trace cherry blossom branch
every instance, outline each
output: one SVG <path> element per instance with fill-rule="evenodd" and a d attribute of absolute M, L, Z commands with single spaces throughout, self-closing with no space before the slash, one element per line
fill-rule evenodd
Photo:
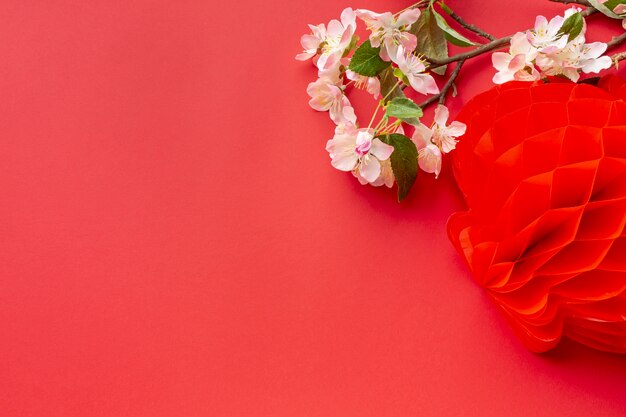
<path fill-rule="evenodd" d="M 450 10 L 448 13 L 451 18 L 457 22 L 463 27 L 468 30 L 478 35 L 491 41 L 495 41 L 497 39 L 491 35 L 479 28 L 474 25 L 470 24 L 465 21 L 458 15 L 454 12 Z"/>
<path fill-rule="evenodd" d="M 436 101 L 440 104 L 444 104 L 448 92 L 453 85 L 465 61 L 466 60 L 460 60 L 457 64 L 446 83 L 442 88 L 439 94 L 434 95 L 430 97 L 420 104 L 419 103 L 419 107 L 424 108 Z"/>
<path fill-rule="evenodd" d="M 611 56 L 611 59 L 613 63 L 616 68 L 619 68 L 619 62 L 622 60 L 626 59 L 626 52 L 621 52 Z"/>
<path fill-rule="evenodd" d="M 473 58 L 509 44 L 512 37 L 512 35 L 497 39 L 496 39 L 486 44 L 484 44 L 472 50 L 443 59 L 438 59 L 426 57 L 425 59 L 430 63 L 429 68 L 431 69 L 440 67 L 451 63 Z M 623 34 L 606 43 L 611 47 L 618 45 L 626 40 Z M 597 12 L 597 10 L 591 7 L 590 7 L 580 13 L 585 17 Z"/>
<path fill-rule="evenodd" d="M 507 36 L 487 43 L 467 52 L 458 54 L 444 59 L 426 58 L 426 60 L 430 63 L 429 68 L 431 69 L 436 68 L 455 62 L 463 61 L 477 56 L 509 44 L 511 36 Z"/>

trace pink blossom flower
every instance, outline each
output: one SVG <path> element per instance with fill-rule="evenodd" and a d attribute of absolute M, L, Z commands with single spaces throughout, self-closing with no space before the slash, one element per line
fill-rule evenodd
<path fill-rule="evenodd" d="M 567 17 L 557 16 L 548 21 L 546 17 L 540 15 L 536 17 L 535 25 L 533 29 L 527 31 L 527 38 L 530 44 L 542 52 L 548 53 L 564 48 L 568 41 L 568 37 L 558 33 Z"/>
<path fill-rule="evenodd" d="M 324 24 L 316 25 L 308 25 L 312 32 L 311 34 L 306 34 L 301 37 L 301 44 L 303 48 L 303 52 L 295 56 L 297 60 L 304 61 L 309 59 L 317 55 L 318 50 L 326 39 L 326 29 Z"/>
<path fill-rule="evenodd" d="M 365 88 L 367 92 L 373 95 L 375 99 L 380 98 L 380 82 L 378 77 L 369 77 L 358 74 L 350 70 L 346 70 L 346 77 L 350 80 L 354 81 L 354 85 L 358 88 Z"/>
<path fill-rule="evenodd" d="M 537 59 L 537 64 L 544 73 L 548 75 L 557 75 L 561 74 L 575 82 L 580 78 L 579 70 L 585 73 L 597 73 L 604 69 L 610 68 L 612 64 L 610 57 L 601 55 L 607 50 L 607 44 L 600 42 L 585 44 L 585 39 L 581 36 L 567 45 L 564 49 L 553 54 L 540 55 Z"/>
<path fill-rule="evenodd" d="M 431 141 L 440 148 L 443 153 L 448 153 L 456 148 L 457 138 L 465 134 L 467 128 L 465 124 L 454 120 L 450 125 L 446 126 L 447 121 L 449 117 L 449 111 L 447 107 L 443 105 L 439 105 L 435 110 L 434 115 L 434 122 Z"/>
<path fill-rule="evenodd" d="M 426 69 L 425 63 L 419 58 L 412 53 L 407 51 L 401 46 L 397 48 L 394 61 L 400 70 L 407 78 L 412 88 L 416 91 L 423 94 L 435 94 L 439 93 L 439 89 L 436 84 L 434 78 L 429 74 L 424 72 Z"/>
<path fill-rule="evenodd" d="M 538 52 L 530 43 L 526 35 L 521 31 L 512 36 L 509 52 L 495 52 L 492 56 L 492 61 L 493 65 L 498 71 L 493 78 L 493 83 L 500 84 L 513 80 L 532 81 L 539 79 L 540 75 L 534 66 L 533 61 L 536 57 Z"/>
<path fill-rule="evenodd" d="M 416 126 L 415 131 L 411 139 L 415 144 L 418 150 L 418 164 L 423 171 L 430 173 L 435 173 L 437 178 L 441 170 L 442 159 L 442 155 L 455 149 L 457 141 L 456 139 L 464 134 L 466 130 L 466 124 L 454 120 L 450 125 L 446 125 L 449 115 L 449 110 L 444 105 L 439 105 L 435 110 L 433 127 L 429 128 L 422 124 Z"/>
<path fill-rule="evenodd" d="M 406 50 L 412 52 L 415 48 L 417 44 L 416 36 L 406 31 L 416 22 L 420 15 L 420 10 L 417 8 L 404 11 L 396 17 L 390 12 L 386 12 L 381 14 L 363 9 L 356 10 L 356 15 L 366 23 L 367 27 L 371 32 L 369 39 L 373 47 L 381 47 L 380 54 L 381 59 L 388 61 L 392 60 L 396 53 L 398 46 L 402 46 Z"/>
<path fill-rule="evenodd" d="M 368 183 L 373 183 L 378 179 L 381 174 L 381 161 L 388 160 L 393 151 L 393 147 L 384 143 L 379 139 L 374 137 L 374 133 L 373 129 L 358 129 L 354 135 L 354 132 L 336 134 L 332 139 L 327 142 L 326 149 L 329 153 L 332 166 L 342 171 L 352 171 L 356 173 L 357 177 L 364 180 Z"/>
<path fill-rule="evenodd" d="M 347 97 L 344 95 L 342 90 L 327 79 L 323 78 L 317 80 L 309 84 L 307 88 L 307 92 L 311 98 L 309 104 L 312 108 L 318 111 L 329 111 L 330 118 L 337 124 L 346 123 L 356 123 L 356 118 L 354 112 Z"/>
<path fill-rule="evenodd" d="M 415 144 L 418 151 L 418 166 L 425 172 L 430 173 L 434 173 L 437 178 L 441 170 L 442 160 L 442 153 L 438 146 L 431 142 L 433 131 L 424 125 L 418 125 L 412 138 L 412 139 Z"/>
<path fill-rule="evenodd" d="M 355 12 L 350 8 L 346 8 L 342 12 L 340 17 L 341 21 L 334 19 L 329 22 L 327 26 L 326 35 L 323 43 L 321 46 L 321 54 L 316 64 L 319 70 L 323 70 L 333 66 L 339 61 L 350 44 L 356 28 L 356 20 Z"/>

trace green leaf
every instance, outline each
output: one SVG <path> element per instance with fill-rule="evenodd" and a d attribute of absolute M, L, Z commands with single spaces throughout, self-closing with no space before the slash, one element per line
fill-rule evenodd
<path fill-rule="evenodd" d="M 626 4 L 626 0 L 609 0 L 604 3 L 603 2 L 603 6 L 614 12 L 618 17 L 623 18 L 624 14 L 617 15 L 614 10 L 617 6 Z"/>
<path fill-rule="evenodd" d="M 444 33 L 445 38 L 450 42 L 455 45 L 464 47 L 471 46 L 475 46 L 476 44 L 465 37 L 452 28 L 440 14 L 431 8 L 430 10 L 434 17 L 437 25 Z"/>
<path fill-rule="evenodd" d="M 557 34 L 562 36 L 567 35 L 568 37 L 568 42 L 576 38 L 581 32 L 583 28 L 584 23 L 583 18 L 580 12 L 576 12 L 567 18 L 563 23 Z"/>
<path fill-rule="evenodd" d="M 350 63 L 349 69 L 359 74 L 370 77 L 378 75 L 381 71 L 390 66 L 390 62 L 387 62 L 381 59 L 379 55 L 380 51 L 380 47 L 376 48 L 372 47 L 369 40 L 367 40 L 356 49 Z"/>
<path fill-rule="evenodd" d="M 403 97 L 405 96 L 400 86 L 396 85 L 398 80 L 394 75 L 392 67 L 388 67 L 379 74 L 379 76 L 381 87 L 381 97 L 387 97 L 386 102 L 387 102 L 397 97 Z"/>
<path fill-rule="evenodd" d="M 439 1 L 438 3 L 440 7 L 441 7 L 443 11 L 449 15 L 452 15 L 453 11 L 442 1 Z"/>
<path fill-rule="evenodd" d="M 613 8 L 609 8 L 604 4 L 597 0 L 589 0 L 589 3 L 596 9 L 606 15 L 612 18 L 617 19 L 621 19 L 621 17 L 613 12 Z"/>
<path fill-rule="evenodd" d="M 439 59 L 444 59 L 448 57 L 448 47 L 445 37 L 445 33 L 438 25 L 431 9 L 425 9 L 420 15 L 416 23 L 411 26 L 410 32 L 414 34 L 417 38 L 417 45 L 415 50 L 429 58 Z M 440 75 L 444 75 L 446 71 L 446 66 L 442 66 L 431 70 Z"/>
<path fill-rule="evenodd" d="M 423 115 L 422 109 L 410 99 L 405 97 L 396 97 L 388 103 L 385 114 L 386 117 L 394 117 L 414 125 L 420 124 L 418 119 Z"/>
<path fill-rule="evenodd" d="M 394 150 L 390 157 L 392 169 L 398 186 L 398 201 L 402 201 L 407 196 L 417 177 L 418 167 L 418 153 L 415 144 L 405 135 L 395 133 L 382 136 L 379 138 L 384 142 L 394 147 Z"/>

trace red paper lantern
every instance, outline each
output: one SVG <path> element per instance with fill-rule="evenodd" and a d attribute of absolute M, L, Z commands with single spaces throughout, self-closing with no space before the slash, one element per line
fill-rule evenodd
<path fill-rule="evenodd" d="M 626 101 L 626 83 L 617 77 L 608 75 L 596 86 L 551 80 L 547 82 L 512 82 L 495 87 L 471 100 L 458 116 L 469 128 L 453 153 L 454 174 L 468 205 L 468 211 L 453 214 L 447 223 L 450 239 L 465 259 L 475 278 L 486 290 L 528 348 L 536 352 L 552 349 L 563 335 L 599 350 L 626 353 Z"/>

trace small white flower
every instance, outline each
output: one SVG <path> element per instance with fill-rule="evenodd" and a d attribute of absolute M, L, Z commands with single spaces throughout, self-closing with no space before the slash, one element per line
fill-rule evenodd
<path fill-rule="evenodd" d="M 540 15 L 536 17 L 535 27 L 527 32 L 527 38 L 530 44 L 542 52 L 550 52 L 561 49 L 567 44 L 568 38 L 559 32 L 564 22 L 566 17 L 557 16 L 548 21 L 546 17 Z"/>
<path fill-rule="evenodd" d="M 429 74 L 425 73 L 426 69 L 425 63 L 418 57 L 409 51 L 406 51 L 402 46 L 398 46 L 394 60 L 400 70 L 407 78 L 412 88 L 416 91 L 422 94 L 435 94 L 439 93 L 439 89 L 433 77 Z"/>
<path fill-rule="evenodd" d="M 330 118 L 337 124 L 348 123 L 356 123 L 356 117 L 348 99 L 340 88 L 335 85 L 329 80 L 325 78 L 320 78 L 308 85 L 307 92 L 311 98 L 309 105 L 314 109 L 318 111 L 329 111 Z"/>
<path fill-rule="evenodd" d="M 433 127 L 433 132 L 431 140 L 434 144 L 438 146 L 443 153 L 448 153 L 456 148 L 457 138 L 465 134 L 467 128 L 465 124 L 454 120 L 450 125 L 446 126 L 447 121 L 449 117 L 449 111 L 447 107 L 443 105 L 439 105 L 435 110 L 434 115 L 434 119 L 435 123 Z"/>
<path fill-rule="evenodd" d="M 350 8 L 345 8 L 341 14 L 341 21 L 334 19 L 329 22 L 326 29 L 326 35 L 323 43 L 321 46 L 321 53 L 316 63 L 318 69 L 323 70 L 335 66 L 341 59 L 346 49 L 350 44 L 356 28 L 356 17 L 354 11 Z"/>
<path fill-rule="evenodd" d="M 498 71 L 493 78 L 494 84 L 501 84 L 512 80 L 533 81 L 540 78 L 540 73 L 534 68 L 533 60 L 537 57 L 538 51 L 529 42 L 526 34 L 519 32 L 512 36 L 509 52 L 495 52 L 492 56 L 492 61 L 493 65 Z"/>
<path fill-rule="evenodd" d="M 316 26 L 312 25 L 308 25 L 312 33 L 310 34 L 306 34 L 301 37 L 301 44 L 303 48 L 303 52 L 297 55 L 296 54 L 296 59 L 302 61 L 308 60 L 316 55 L 318 50 L 325 40 L 326 36 L 326 29 L 324 23 Z"/>
<path fill-rule="evenodd" d="M 373 47 L 381 47 L 380 54 L 381 59 L 388 61 L 392 60 L 396 53 L 396 49 L 400 46 L 411 52 L 415 49 L 417 42 L 416 36 L 408 32 L 412 24 L 416 22 L 420 15 L 420 11 L 417 7 L 405 11 L 395 18 L 391 12 L 386 12 L 381 14 L 363 9 L 356 10 L 356 15 L 366 23 L 367 27 L 371 32 L 369 39 Z"/>
<path fill-rule="evenodd" d="M 388 160 L 393 151 L 393 147 L 384 143 L 379 139 L 374 137 L 374 133 L 373 129 L 359 129 L 355 132 L 347 132 L 336 134 L 332 139 L 327 142 L 326 149 L 329 153 L 332 166 L 342 171 L 353 171 L 360 178 L 364 180 L 368 183 L 373 183 L 378 179 L 381 174 L 381 161 Z"/>
<path fill-rule="evenodd" d="M 462 136 L 466 131 L 466 124 L 456 121 L 447 126 L 446 125 L 449 115 L 449 110 L 444 105 L 440 105 L 436 108 L 433 126 L 430 128 L 422 124 L 416 126 L 415 131 L 411 139 L 415 144 L 418 151 L 418 165 L 424 171 L 430 173 L 434 173 L 437 178 L 441 170 L 442 160 L 442 155 L 455 149 L 458 137 Z"/>

